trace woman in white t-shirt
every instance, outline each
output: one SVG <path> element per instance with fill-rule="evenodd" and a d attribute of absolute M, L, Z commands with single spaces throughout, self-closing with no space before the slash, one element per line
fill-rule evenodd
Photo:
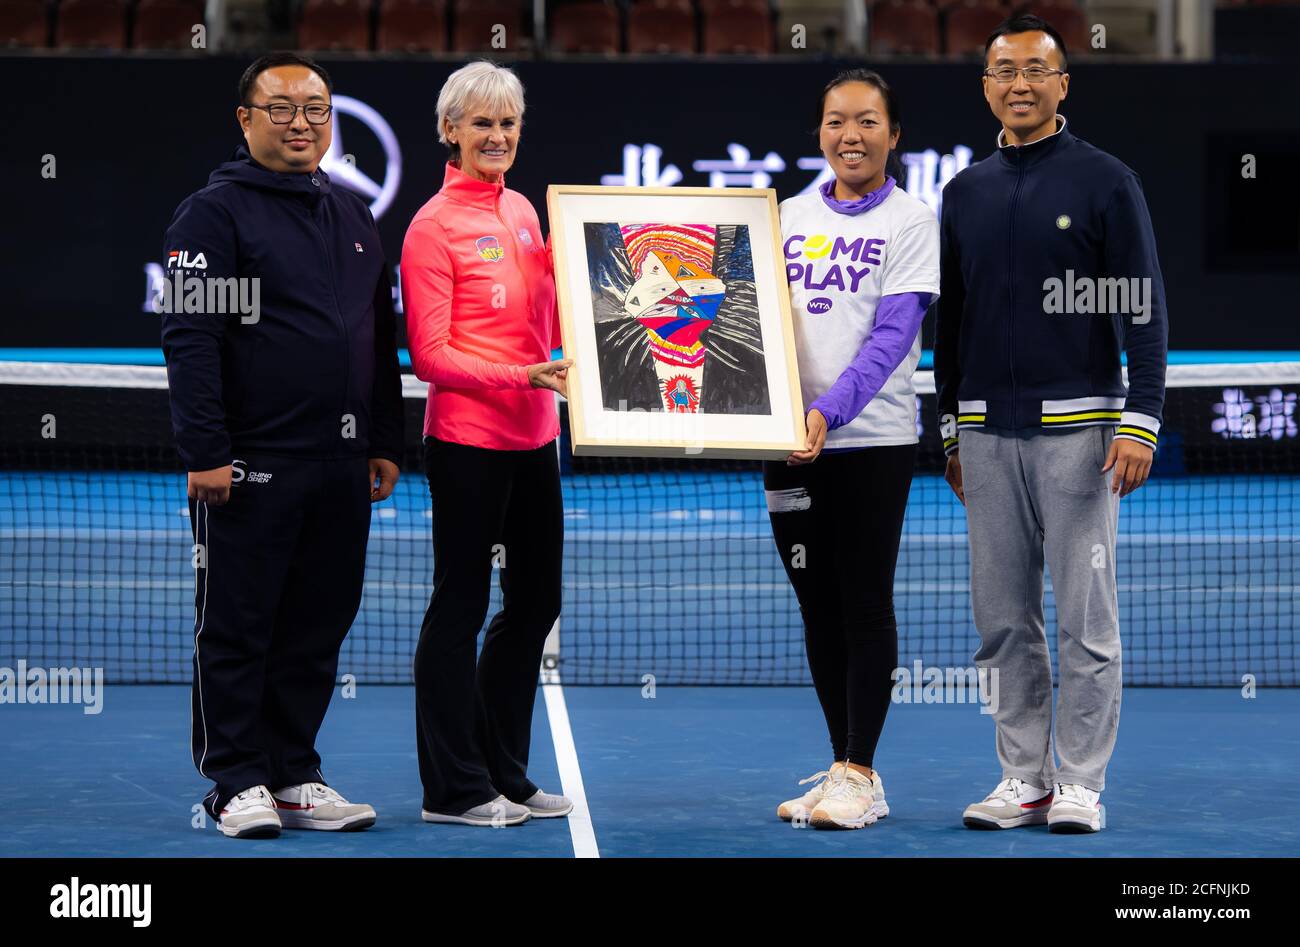
<path fill-rule="evenodd" d="M 811 791 L 778 807 L 781 819 L 806 819 L 820 828 L 860 828 L 889 813 L 873 758 L 889 705 L 897 654 L 897 628 L 893 608 L 894 572 L 918 439 L 912 376 L 920 357 L 920 329 L 924 313 L 939 292 L 939 233 L 935 212 L 897 186 L 886 167 L 900 134 L 899 106 L 893 91 L 876 72 L 855 68 L 841 73 L 824 88 L 817 109 L 819 145 L 835 177 L 817 190 L 782 202 L 780 215 L 808 434 L 806 449 L 764 466 L 765 491 L 774 537 L 801 607 L 810 671 L 827 722 L 833 753 L 832 766 L 802 782 L 815 782 Z"/>

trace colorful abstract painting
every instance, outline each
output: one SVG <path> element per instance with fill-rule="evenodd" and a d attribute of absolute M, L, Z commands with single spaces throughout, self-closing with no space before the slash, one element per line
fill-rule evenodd
<path fill-rule="evenodd" d="M 609 410 L 643 410 L 681 413 L 769 414 L 771 410 L 759 323 L 749 228 L 743 225 L 628 223 L 586 223 L 584 227 L 604 404 Z"/>

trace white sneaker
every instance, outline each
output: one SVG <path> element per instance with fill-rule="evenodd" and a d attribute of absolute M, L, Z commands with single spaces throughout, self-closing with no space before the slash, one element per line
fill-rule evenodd
<path fill-rule="evenodd" d="M 846 765 L 837 773 L 824 797 L 811 812 L 810 821 L 814 828 L 825 829 L 858 829 L 877 822 L 874 791 L 875 785 L 872 779 Z"/>
<path fill-rule="evenodd" d="M 265 786 L 258 785 L 245 790 L 230 799 L 221 811 L 218 826 L 225 836 L 235 838 L 274 838 L 279 836 L 282 824 L 277 811 L 275 800 Z"/>
<path fill-rule="evenodd" d="M 839 769 L 843 768 L 843 763 L 833 763 L 828 771 L 821 771 L 799 781 L 801 786 L 814 781 L 813 787 L 799 797 L 784 802 L 778 806 L 777 815 L 781 820 L 789 822 L 797 818 L 806 821 L 814 808 L 825 796 Z"/>
<path fill-rule="evenodd" d="M 323 783 L 313 782 L 286 787 L 275 792 L 274 796 L 282 824 L 285 828 L 336 831 L 357 831 L 373 826 L 377 818 L 375 810 L 368 804 L 351 804 L 336 791 Z"/>
<path fill-rule="evenodd" d="M 1100 793 L 1078 784 L 1057 783 L 1055 800 L 1051 806 L 1047 819 L 1050 831 L 1057 833 L 1087 833 L 1099 831 L 1104 825 L 1104 808 L 1100 802 Z"/>
<path fill-rule="evenodd" d="M 441 813 L 422 810 L 422 821 L 433 823 L 446 823 L 479 826 L 503 827 L 521 824 L 530 818 L 531 813 L 529 807 L 511 802 L 502 794 L 495 799 L 458 814 Z"/>
<path fill-rule="evenodd" d="M 556 818 L 566 816 L 573 810 L 573 804 L 567 797 L 557 794 L 549 794 L 540 790 L 522 804 L 529 810 L 531 818 Z"/>
<path fill-rule="evenodd" d="M 870 781 L 872 786 L 873 810 L 877 820 L 885 818 L 889 815 L 890 810 L 885 798 L 882 780 L 878 772 L 873 769 Z"/>
<path fill-rule="evenodd" d="M 1018 778 L 1002 779 L 993 792 L 982 801 L 968 806 L 963 814 L 963 822 L 968 828 L 983 829 L 1001 829 L 1046 823 L 1048 810 L 1052 803 L 1053 797 L 1051 790 L 1033 786 Z"/>

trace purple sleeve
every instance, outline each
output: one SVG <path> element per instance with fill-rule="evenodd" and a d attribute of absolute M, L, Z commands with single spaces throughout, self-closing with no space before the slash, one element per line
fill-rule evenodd
<path fill-rule="evenodd" d="M 828 430 L 839 428 L 857 417 L 878 392 L 911 349 L 932 298 L 930 293 L 911 292 L 883 297 L 879 302 L 873 326 L 857 355 L 828 391 L 813 402 L 809 409 L 816 408 L 826 417 Z"/>

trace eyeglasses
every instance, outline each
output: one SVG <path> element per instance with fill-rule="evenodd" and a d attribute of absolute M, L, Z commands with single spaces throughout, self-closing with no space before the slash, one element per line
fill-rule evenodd
<path fill-rule="evenodd" d="M 284 103 L 276 103 L 268 106 L 249 104 L 243 107 L 251 109 L 260 109 L 266 111 L 271 122 L 280 125 L 290 124 L 294 119 L 299 108 L 301 108 L 308 123 L 315 125 L 324 125 L 329 121 L 332 113 L 332 105 L 322 104 L 311 104 L 300 106 Z"/>
<path fill-rule="evenodd" d="M 1003 66 L 996 69 L 985 69 L 983 75 L 1000 83 L 1009 83 L 1014 81 L 1019 73 L 1023 73 L 1027 82 L 1034 84 L 1043 83 L 1050 75 L 1064 75 L 1063 70 L 1045 68 L 1038 66 L 1021 67 Z"/>

